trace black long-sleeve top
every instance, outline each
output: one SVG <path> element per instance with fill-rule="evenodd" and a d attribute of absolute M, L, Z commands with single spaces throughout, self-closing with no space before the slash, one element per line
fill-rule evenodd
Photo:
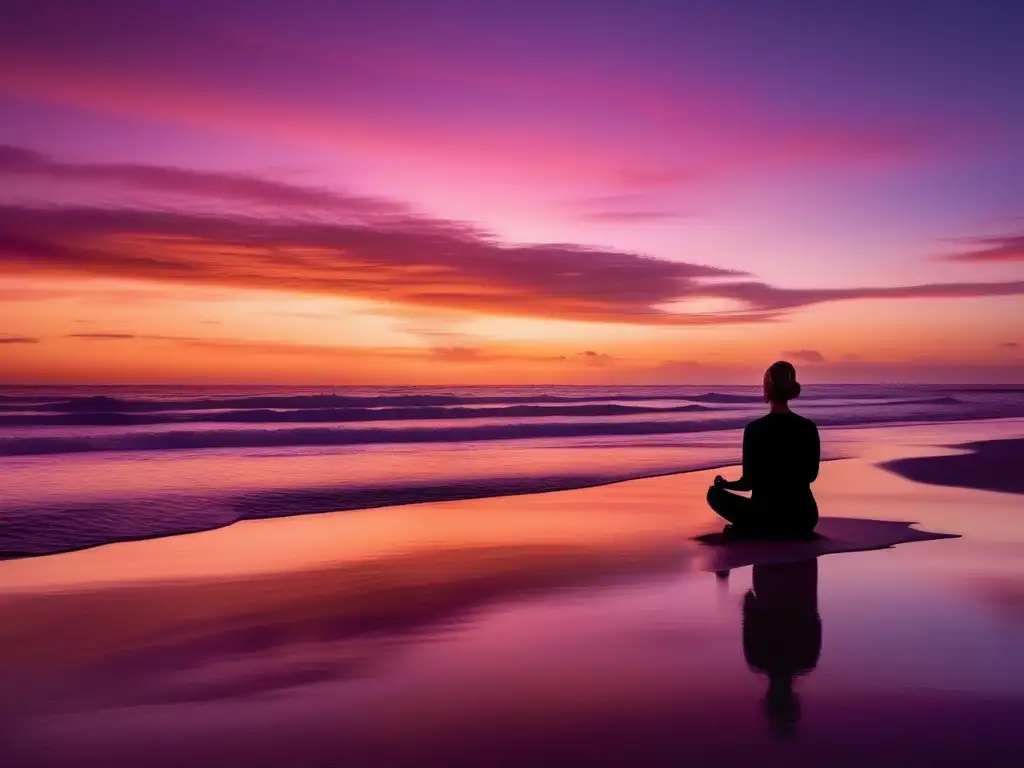
<path fill-rule="evenodd" d="M 817 521 L 817 507 L 809 485 L 818 477 L 820 457 L 820 441 L 817 426 L 810 420 L 792 412 L 768 414 L 748 424 L 744 431 L 742 468 L 743 474 L 738 484 L 742 488 L 751 490 L 754 503 L 765 507 L 774 515 L 779 515 L 794 521 L 803 521 L 812 516 Z"/>

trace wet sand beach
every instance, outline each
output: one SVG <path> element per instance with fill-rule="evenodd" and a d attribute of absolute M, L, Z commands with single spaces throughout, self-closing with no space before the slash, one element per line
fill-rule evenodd
<path fill-rule="evenodd" d="M 1019 494 L 982 489 L 976 466 L 948 463 L 953 456 L 984 455 L 997 462 L 1016 446 L 1024 427 L 1018 420 L 971 426 L 950 443 L 948 430 L 907 428 L 858 435 L 857 457 L 827 463 L 815 488 L 823 516 L 818 542 L 720 548 L 695 539 L 721 528 L 702 500 L 715 471 L 687 473 L 572 491 L 247 521 L 212 531 L 0 563 L 0 685 L 0 761 L 7 766 L 228 765 L 736 764 L 750 761 L 797 764 L 1012 764 L 1024 750 L 1024 664 L 1024 504 Z M 947 446 L 981 441 L 987 445 L 974 455 Z"/>

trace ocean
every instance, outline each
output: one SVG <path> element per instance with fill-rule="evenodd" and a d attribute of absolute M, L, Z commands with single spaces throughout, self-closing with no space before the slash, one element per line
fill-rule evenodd
<path fill-rule="evenodd" d="M 758 387 L 385 387 L 377 388 L 124 386 L 120 387 L 7 387 L 0 390 L 0 557 L 41 555 L 120 541 L 206 530 L 241 520 L 422 502 L 551 491 L 738 463 L 742 426 L 765 411 Z M 822 426 L 823 456 L 843 456 L 844 432 L 868 426 L 924 424 L 1024 416 L 1024 387 L 985 387 L 809 385 L 794 408 Z"/>

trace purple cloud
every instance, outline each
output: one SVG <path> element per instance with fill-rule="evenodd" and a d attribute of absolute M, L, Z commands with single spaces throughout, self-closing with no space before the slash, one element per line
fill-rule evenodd
<path fill-rule="evenodd" d="M 36 344 L 40 342 L 40 339 L 32 337 L 0 335 L 0 344 Z"/>
<path fill-rule="evenodd" d="M 778 312 L 833 301 L 864 299 L 943 299 L 1004 296 L 1024 294 L 1024 281 L 1002 282 L 971 282 L 937 283 L 905 286 L 883 287 L 860 287 L 844 289 L 791 289 L 779 288 L 762 283 L 746 282 L 715 283 L 706 286 L 704 295 L 734 299 L 761 310 Z"/>
<path fill-rule="evenodd" d="M 967 241 L 971 248 L 963 251 L 942 257 L 945 260 L 973 263 L 980 262 L 1001 262 L 1024 261 L 1024 234 L 976 238 Z"/>
<path fill-rule="evenodd" d="M 209 200 L 219 200 L 253 204 L 323 210 L 364 218 L 413 217 L 413 212 L 407 205 L 378 198 L 355 195 L 275 180 L 252 174 L 194 170 L 176 167 L 127 163 L 79 163 L 63 162 L 29 149 L 0 145 L 0 177 L 36 177 L 62 181 L 77 181 L 117 186 L 137 190 L 186 195 Z"/>

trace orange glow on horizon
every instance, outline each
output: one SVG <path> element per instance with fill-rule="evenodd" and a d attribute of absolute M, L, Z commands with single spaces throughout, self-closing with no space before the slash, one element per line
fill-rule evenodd
<path fill-rule="evenodd" d="M 865 300 L 808 308 L 781 323 L 683 327 L 592 323 L 426 310 L 399 304 L 275 292 L 221 288 L 192 288 L 160 283 L 110 280 L 72 281 L 49 278 L 25 278 L 0 281 L 8 311 L 3 335 L 13 341 L 0 344 L 4 383 L 262 383 L 364 385 L 399 384 L 507 384 L 744 383 L 755 380 L 758 368 L 776 357 L 791 356 L 807 382 L 868 379 L 875 375 L 961 367 L 966 381 L 972 369 L 1014 371 L 1016 349 L 1001 349 L 993 333 L 985 344 L 978 339 L 991 331 L 991 316 L 1001 310 L 1010 321 L 1015 300 L 959 300 L 964 311 L 955 316 L 914 301 Z M 898 336 L 885 333 L 895 320 L 900 323 Z"/>

